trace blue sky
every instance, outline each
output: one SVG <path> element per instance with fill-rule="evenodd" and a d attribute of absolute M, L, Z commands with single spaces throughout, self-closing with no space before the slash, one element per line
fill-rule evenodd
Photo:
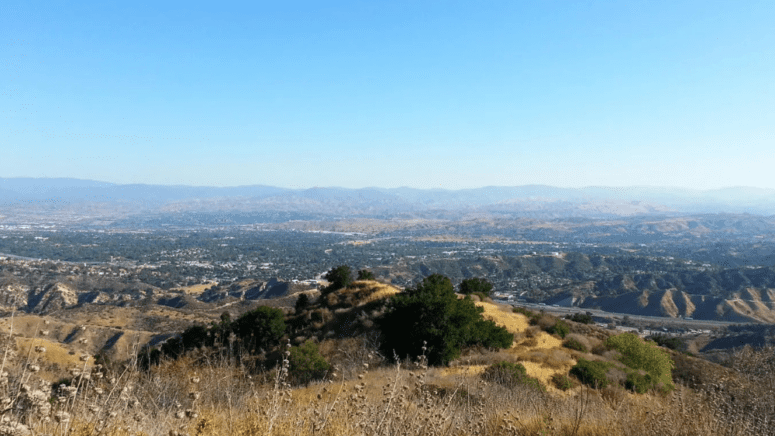
<path fill-rule="evenodd" d="M 653 185 L 707 189 L 729 186 L 775 187 L 775 7 L 772 2 L 654 1 L 357 2 L 319 1 L 248 2 L 127 2 L 119 7 L 108 2 L 5 2 L 0 3 L 0 177 L 75 177 L 115 182 L 230 186 L 260 184 L 301 188 L 310 186 L 460 188 L 500 185 L 546 184 L 565 187 Z"/>

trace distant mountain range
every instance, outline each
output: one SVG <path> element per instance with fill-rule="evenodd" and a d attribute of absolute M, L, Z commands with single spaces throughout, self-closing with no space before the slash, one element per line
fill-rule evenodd
<path fill-rule="evenodd" d="M 117 204 L 168 213 L 203 212 L 276 212 L 309 214 L 325 216 L 388 216 L 412 214 L 475 213 L 555 217 L 581 216 L 590 217 L 625 216 L 648 214 L 725 213 L 747 213 L 759 215 L 775 215 L 775 189 L 735 187 L 712 190 L 696 190 L 666 187 L 611 187 L 561 188 L 544 185 L 530 185 L 510 187 L 488 187 L 458 190 L 399 188 L 373 188 L 351 189 L 333 187 L 301 189 L 291 189 L 260 185 L 229 187 L 207 187 L 172 185 L 118 184 L 88 180 L 61 178 L 0 178 L 0 206 L 32 206 L 63 207 L 86 203 L 97 204 Z"/>

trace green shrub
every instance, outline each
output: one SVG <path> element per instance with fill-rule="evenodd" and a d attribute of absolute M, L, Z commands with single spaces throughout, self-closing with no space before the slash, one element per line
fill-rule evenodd
<path fill-rule="evenodd" d="M 482 292 L 474 292 L 469 294 L 470 295 L 476 295 L 479 299 L 480 301 L 484 301 L 489 298 L 489 296 Z"/>
<path fill-rule="evenodd" d="M 491 320 L 486 320 L 482 319 L 476 321 L 472 327 L 472 337 L 479 338 L 478 341 L 479 345 L 492 349 L 497 348 L 510 348 L 514 340 L 514 335 L 507 330 L 498 326 Z"/>
<path fill-rule="evenodd" d="M 295 384 L 306 384 L 313 380 L 318 380 L 324 378 L 331 366 L 323 357 L 320 353 L 317 345 L 309 339 L 300 346 L 291 348 L 289 359 L 289 373 L 291 381 Z"/>
<path fill-rule="evenodd" d="M 566 319 L 570 320 L 574 322 L 585 324 L 592 324 L 593 322 L 592 316 L 586 314 L 576 313 L 575 314 L 566 316 Z"/>
<path fill-rule="evenodd" d="M 631 333 L 625 333 L 609 337 L 604 344 L 608 349 L 615 350 L 621 353 L 620 361 L 632 370 L 645 372 L 649 377 L 641 374 L 628 376 L 628 383 L 633 387 L 644 391 L 651 388 L 660 388 L 668 391 L 674 389 L 671 373 L 674 365 L 668 354 L 659 348 L 652 342 L 643 340 Z M 645 387 L 645 383 L 650 386 Z"/>
<path fill-rule="evenodd" d="M 375 280 L 375 276 L 374 275 L 370 270 L 366 269 L 362 269 L 357 272 L 357 280 L 361 281 L 362 280 Z"/>
<path fill-rule="evenodd" d="M 573 379 L 569 377 L 565 374 L 555 374 L 551 379 L 552 383 L 554 384 L 557 389 L 564 391 L 571 389 L 575 387 L 577 383 L 575 383 Z"/>
<path fill-rule="evenodd" d="M 645 393 L 656 386 L 656 381 L 651 374 L 634 371 L 629 371 L 627 375 L 625 383 L 625 388 L 641 394 Z"/>
<path fill-rule="evenodd" d="M 525 367 L 521 364 L 502 361 L 487 367 L 482 375 L 485 380 L 498 383 L 511 388 L 522 385 L 540 390 L 545 392 L 545 388 L 537 378 L 528 376 Z"/>
<path fill-rule="evenodd" d="M 674 350 L 679 351 L 683 350 L 684 346 L 684 342 L 680 338 L 676 337 L 672 337 L 665 335 L 659 334 L 648 336 L 646 339 L 655 342 L 657 345 Z"/>
<path fill-rule="evenodd" d="M 586 353 L 588 351 L 586 346 L 576 339 L 574 338 L 568 338 L 563 342 L 563 346 L 570 349 Z"/>
<path fill-rule="evenodd" d="M 570 374 L 579 379 L 582 383 L 595 388 L 603 388 L 610 384 L 606 374 L 608 370 L 612 365 L 611 363 L 596 361 L 591 361 L 584 359 L 579 359 L 578 363 L 570 369 Z"/>
<path fill-rule="evenodd" d="M 562 338 L 565 338 L 566 335 L 570 333 L 570 329 L 567 323 L 561 320 L 557 320 L 555 324 L 546 328 L 545 331 L 550 334 L 556 334 Z"/>
<path fill-rule="evenodd" d="M 253 310 L 246 313 L 239 317 L 230 327 L 245 348 L 252 353 L 278 345 L 281 338 L 284 334 L 286 329 L 283 310 L 266 306 L 261 306 Z"/>
<path fill-rule="evenodd" d="M 513 313 L 520 313 L 524 315 L 529 318 L 531 318 L 536 316 L 535 312 L 533 312 L 523 307 L 513 307 L 512 310 Z"/>
<path fill-rule="evenodd" d="M 522 307 L 514 307 L 512 310 L 513 313 L 519 313 L 525 315 L 528 319 L 529 325 L 535 325 L 539 322 L 537 321 L 543 316 L 539 313 L 534 312 Z"/>

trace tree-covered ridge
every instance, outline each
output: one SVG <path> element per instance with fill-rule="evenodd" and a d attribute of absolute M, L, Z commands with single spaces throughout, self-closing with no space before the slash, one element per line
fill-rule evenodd
<path fill-rule="evenodd" d="M 227 313 L 222 314 L 220 323 L 212 323 L 209 327 L 199 324 L 191 326 L 182 332 L 180 336 L 169 339 L 158 348 L 145 349 L 140 356 L 140 360 L 145 366 L 158 363 L 162 357 L 176 358 L 186 352 L 198 348 L 207 347 L 219 350 L 227 349 L 236 356 L 253 355 L 266 352 L 277 346 L 286 332 L 285 314 L 282 310 L 265 306 L 261 306 L 232 321 Z"/>

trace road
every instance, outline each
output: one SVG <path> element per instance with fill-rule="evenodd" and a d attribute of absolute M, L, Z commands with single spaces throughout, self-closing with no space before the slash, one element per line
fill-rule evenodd
<path fill-rule="evenodd" d="M 534 303 L 519 302 L 497 299 L 497 303 L 508 304 L 515 306 L 524 307 L 531 310 L 542 310 L 549 313 L 561 315 L 579 313 L 589 313 L 594 317 L 605 318 L 610 319 L 628 317 L 632 321 L 637 321 L 677 325 L 698 329 L 703 328 L 724 327 L 734 325 L 747 324 L 745 323 L 724 321 L 706 320 L 693 320 L 682 318 L 661 317 L 636 315 L 625 313 L 616 313 L 593 309 L 578 307 L 557 306 Z"/>

